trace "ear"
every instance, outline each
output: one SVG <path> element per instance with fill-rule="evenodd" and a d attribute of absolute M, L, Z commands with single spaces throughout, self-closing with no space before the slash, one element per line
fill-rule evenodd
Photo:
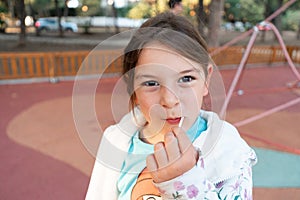
<path fill-rule="evenodd" d="M 209 86 L 211 78 L 213 72 L 213 68 L 212 64 L 209 64 L 207 67 L 207 76 L 204 84 L 205 84 L 204 88 L 205 87 L 203 96 L 204 96 L 208 95 L 209 91 Z"/>

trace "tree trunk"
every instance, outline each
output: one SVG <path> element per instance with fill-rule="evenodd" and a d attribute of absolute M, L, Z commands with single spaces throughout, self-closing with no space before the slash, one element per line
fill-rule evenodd
<path fill-rule="evenodd" d="M 212 0 L 210 6 L 210 13 L 208 19 L 208 37 L 207 41 L 209 46 L 211 47 L 215 47 L 219 46 L 219 30 L 221 25 L 222 19 L 222 14 L 224 7 L 224 0 Z"/>
<path fill-rule="evenodd" d="M 277 16 L 274 20 L 274 24 L 280 33 L 282 34 L 282 16 L 281 14 Z M 283 0 L 277 0 L 276 5 L 277 3 L 276 8 L 275 10 L 279 9 L 283 4 Z M 276 41 L 277 39 L 276 35 L 274 34 L 273 40 Z"/>
<path fill-rule="evenodd" d="M 69 10 L 67 4 L 68 0 L 65 0 L 64 7 L 64 14 L 63 15 L 65 18 L 68 17 Z"/>
<path fill-rule="evenodd" d="M 265 19 L 270 16 L 273 12 L 273 11 L 270 5 L 271 5 L 271 1 L 273 0 L 267 0 L 267 1 L 264 6 L 265 6 L 265 10 L 264 15 Z M 266 39 L 266 31 L 262 31 L 261 34 L 260 42 L 264 43 Z"/>
<path fill-rule="evenodd" d="M 299 21 L 297 34 L 296 38 L 299 40 L 300 40 L 300 23 Z"/>
<path fill-rule="evenodd" d="M 13 18 L 15 17 L 14 9 L 15 1 L 14 0 L 10 0 L 9 2 L 8 0 L 10 15 L 10 17 Z"/>
<path fill-rule="evenodd" d="M 270 1 L 269 3 L 270 0 L 268 0 L 266 4 L 265 5 L 265 14 L 264 12 L 265 19 L 271 15 L 272 13 L 271 7 L 267 5 L 270 5 Z M 261 31 L 261 33 L 260 42 L 264 43 L 266 40 L 266 31 Z"/>
<path fill-rule="evenodd" d="M 56 12 L 58 19 L 59 36 L 62 37 L 64 36 L 64 34 L 61 23 L 61 12 L 58 4 L 58 0 L 55 0 L 55 4 Z"/>
<path fill-rule="evenodd" d="M 204 9 L 203 0 L 199 0 L 198 5 L 197 14 L 198 30 L 201 35 L 204 39 L 206 39 L 205 30 L 204 32 L 205 27 L 206 15 L 204 11 Z"/>
<path fill-rule="evenodd" d="M 19 44 L 17 45 L 21 46 L 25 46 L 26 44 L 26 34 L 25 17 L 26 16 L 25 9 L 25 5 L 24 0 L 18 0 L 17 3 L 17 8 L 18 18 L 20 21 L 20 27 L 19 40 Z"/>
<path fill-rule="evenodd" d="M 117 21 L 118 19 L 118 15 L 117 10 L 115 6 L 115 2 L 113 2 L 112 7 L 113 16 L 114 20 L 115 32 L 117 35 L 120 31 Z"/>

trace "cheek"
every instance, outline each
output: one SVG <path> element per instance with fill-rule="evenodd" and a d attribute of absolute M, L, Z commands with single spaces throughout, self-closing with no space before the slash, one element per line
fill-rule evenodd
<path fill-rule="evenodd" d="M 140 106 L 145 107 L 149 107 L 152 103 L 153 105 L 154 100 L 155 99 L 151 98 L 151 95 L 149 95 L 141 90 L 138 89 L 138 91 L 137 89 L 135 93 L 136 97 L 136 103 Z"/>
<path fill-rule="evenodd" d="M 200 109 L 201 109 L 203 98 L 205 91 L 204 92 L 204 87 L 198 87 L 192 88 L 189 90 L 185 91 L 183 95 L 182 94 L 182 99 L 181 101 L 185 108 L 186 109 L 187 109 L 190 111 L 196 111 Z"/>
<path fill-rule="evenodd" d="M 142 112 L 145 116 L 146 118 L 150 118 L 148 117 L 150 114 L 150 110 L 153 106 L 158 104 L 158 99 L 155 97 L 158 96 L 153 94 L 151 95 L 150 95 L 142 91 L 138 90 L 137 90 L 135 94 L 136 94 L 136 103 L 139 107 Z"/>

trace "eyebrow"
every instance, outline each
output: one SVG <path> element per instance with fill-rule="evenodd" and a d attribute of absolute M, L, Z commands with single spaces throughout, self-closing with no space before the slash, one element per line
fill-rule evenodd
<path fill-rule="evenodd" d="M 151 78 L 152 79 L 156 77 L 154 75 L 142 74 L 137 74 L 135 78 L 137 80 L 143 78 Z"/>
<path fill-rule="evenodd" d="M 191 69 L 185 70 L 180 72 L 180 74 L 184 74 L 192 72 L 199 72 L 200 70 L 193 68 Z"/>
<path fill-rule="evenodd" d="M 157 77 L 155 75 L 145 74 L 138 74 L 135 76 L 135 80 L 141 79 L 144 78 L 148 78 L 153 79 Z M 179 72 L 179 74 L 186 74 L 192 72 L 199 72 L 200 70 L 193 68 L 191 69 L 189 69 Z"/>

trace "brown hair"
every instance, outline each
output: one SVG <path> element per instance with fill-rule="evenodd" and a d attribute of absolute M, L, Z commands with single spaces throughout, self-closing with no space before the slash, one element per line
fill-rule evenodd
<path fill-rule="evenodd" d="M 127 84 L 127 90 L 130 96 L 131 110 L 135 107 L 134 101 L 136 97 L 134 91 L 134 69 L 139 58 L 141 52 L 145 45 L 151 42 L 155 41 L 160 43 L 171 48 L 177 52 L 181 55 L 198 63 L 201 65 L 206 75 L 207 73 L 206 67 L 210 60 L 209 55 L 207 51 L 207 47 L 206 43 L 197 30 L 190 21 L 186 18 L 182 16 L 175 15 L 170 12 L 164 12 L 154 17 L 149 19 L 141 25 L 141 26 L 134 34 L 124 51 L 123 68 L 123 74 L 124 79 Z"/>

